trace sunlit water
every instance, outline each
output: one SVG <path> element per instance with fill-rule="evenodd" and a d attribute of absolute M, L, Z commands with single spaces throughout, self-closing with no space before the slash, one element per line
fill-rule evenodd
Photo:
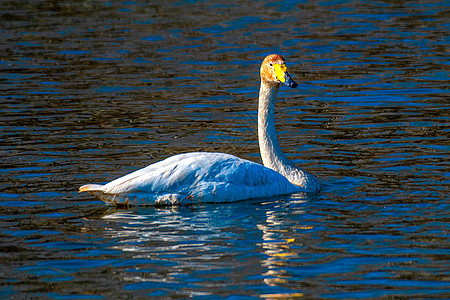
<path fill-rule="evenodd" d="M 0 183 L 0 297 L 5 298 L 101 299 L 154 296 L 171 298 L 288 299 L 449 298 L 449 127 L 449 5 L 444 1 L 187 1 L 108 1 L 1 1 L 0 6 L 0 129 L 1 176 Z M 106 182 L 174 154 L 198 150 L 226 152 L 260 162 L 256 131 L 259 63 L 269 53 L 279 53 L 286 57 L 291 74 L 300 85 L 298 89 L 281 88 L 277 105 L 277 128 L 282 147 L 291 160 L 319 176 L 323 192 L 315 198 L 300 195 L 219 205 L 196 205 L 189 207 L 115 209 L 76 191 L 81 184 Z"/>

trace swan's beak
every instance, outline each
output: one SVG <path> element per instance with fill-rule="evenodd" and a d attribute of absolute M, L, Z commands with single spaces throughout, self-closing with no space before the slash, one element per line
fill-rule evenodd
<path fill-rule="evenodd" d="M 281 82 L 287 86 L 292 88 L 296 88 L 298 85 L 290 76 L 288 72 L 287 73 L 287 68 L 285 64 L 274 64 L 274 68 L 276 76 Z"/>

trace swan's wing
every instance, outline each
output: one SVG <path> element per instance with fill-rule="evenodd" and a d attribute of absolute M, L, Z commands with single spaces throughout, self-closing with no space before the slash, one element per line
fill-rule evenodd
<path fill-rule="evenodd" d="M 213 172 L 209 173 L 210 177 L 203 181 L 201 186 L 198 186 L 196 193 L 202 201 L 209 202 L 229 202 L 252 198 L 270 197 L 276 195 L 288 194 L 302 191 L 301 187 L 299 187 L 291 183 L 282 175 L 260 164 L 250 161 L 229 155 L 229 158 L 226 158 L 215 166 Z"/>
<path fill-rule="evenodd" d="M 299 188 L 292 184 L 284 177 L 278 173 L 259 164 L 227 154 L 219 153 L 196 152 L 176 155 L 124 176 L 101 186 L 101 191 L 110 202 L 112 197 L 115 203 L 120 200 L 150 204 L 157 204 L 157 202 L 225 202 L 297 192 Z M 95 185 L 96 191 L 85 188 L 84 191 L 88 191 L 98 196 L 99 186 Z"/>

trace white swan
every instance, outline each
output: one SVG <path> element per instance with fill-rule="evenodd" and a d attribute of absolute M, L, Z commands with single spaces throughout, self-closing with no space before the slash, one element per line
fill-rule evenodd
<path fill-rule="evenodd" d="M 293 165 L 283 153 L 276 137 L 274 111 L 276 96 L 281 82 L 294 89 L 298 85 L 292 80 L 287 71 L 284 58 L 279 55 L 273 54 L 265 58 L 260 68 L 261 82 L 258 110 L 258 131 L 260 151 L 264 166 L 251 161 L 239 158 L 232 155 L 221 153 L 196 152 L 176 155 L 141 169 L 103 185 L 89 184 L 80 187 L 79 192 L 88 192 L 108 203 L 115 205 L 160 205 L 205 202 L 229 202 L 252 198 L 266 197 L 301 192 L 318 192 L 320 188 L 318 180 L 311 174 Z"/>

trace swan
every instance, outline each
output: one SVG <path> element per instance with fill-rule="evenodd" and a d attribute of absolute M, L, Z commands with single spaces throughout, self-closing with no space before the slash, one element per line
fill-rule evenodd
<path fill-rule="evenodd" d="M 258 109 L 258 135 L 260 151 L 263 165 L 225 153 L 195 152 L 175 155 L 102 185 L 96 184 L 88 184 L 80 187 L 78 192 L 89 192 L 105 202 L 117 206 L 142 205 L 168 205 L 212 202 L 216 203 L 229 202 L 253 198 L 268 197 L 302 192 L 311 193 L 319 193 L 320 186 L 316 177 L 304 170 L 293 165 L 282 152 L 276 135 L 274 110 L 277 93 L 281 83 L 294 89 L 299 85 L 293 81 L 289 74 L 283 57 L 276 54 L 266 56 L 261 65 L 260 70 L 261 80 Z"/>

